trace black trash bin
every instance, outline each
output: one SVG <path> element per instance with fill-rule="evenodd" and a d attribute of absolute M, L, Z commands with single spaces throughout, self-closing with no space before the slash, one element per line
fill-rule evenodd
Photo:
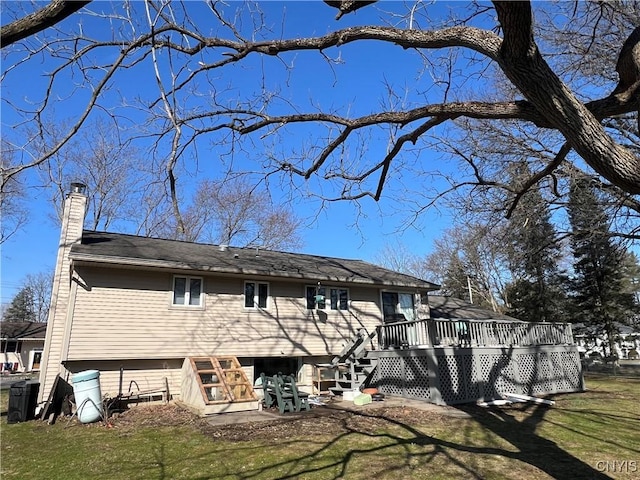
<path fill-rule="evenodd" d="M 35 418 L 35 411 L 39 389 L 39 382 L 35 381 L 20 381 L 10 385 L 10 393 L 8 406 L 7 421 L 9 424 L 27 421 Z"/>

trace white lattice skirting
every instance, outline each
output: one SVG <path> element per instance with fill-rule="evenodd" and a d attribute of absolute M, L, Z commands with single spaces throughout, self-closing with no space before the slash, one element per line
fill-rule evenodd
<path fill-rule="evenodd" d="M 584 385 L 580 360 L 576 345 L 542 345 L 533 347 L 492 347 L 462 348 L 450 347 L 379 351 L 375 352 L 378 360 L 376 384 L 383 394 L 426 400 L 438 404 L 457 404 L 502 398 L 505 393 L 532 395 L 584 391 Z"/>

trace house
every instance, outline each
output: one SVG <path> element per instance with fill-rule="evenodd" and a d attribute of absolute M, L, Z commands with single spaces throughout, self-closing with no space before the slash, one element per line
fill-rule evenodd
<path fill-rule="evenodd" d="M 45 323 L 31 322 L 0 322 L 0 338 L 1 344 L 0 351 L 3 355 L 0 358 L 0 371 L 3 373 L 17 373 L 36 372 L 40 370 L 41 361 L 45 339 L 45 335 L 47 326 Z"/>
<path fill-rule="evenodd" d="M 591 325 L 586 325 L 582 323 L 578 323 L 573 326 L 575 339 L 581 356 L 592 359 L 601 360 L 612 354 L 609 351 L 609 343 L 607 333 L 601 328 Z M 614 339 L 614 352 L 618 359 L 627 359 L 632 360 L 640 358 L 640 323 L 624 324 L 619 322 L 615 322 L 614 327 L 617 333 Z"/>
<path fill-rule="evenodd" d="M 427 293 L 439 287 L 434 284 L 360 261 L 264 250 L 200 244 L 113 233 L 86 231 L 82 229 L 87 199 L 82 186 L 76 185 L 66 199 L 41 376 L 41 399 L 46 398 L 58 373 L 67 380 L 71 374 L 90 369 L 99 369 L 102 394 L 114 396 L 133 385 L 141 390 L 151 389 L 166 382 L 173 397 L 178 399 L 184 390 L 182 369 L 187 358 L 236 357 L 249 382 L 253 383 L 260 373 L 295 372 L 301 385 L 312 385 L 313 365 L 329 361 L 361 328 L 372 332 L 381 323 L 383 310 L 388 315 L 398 314 L 409 320 L 428 317 Z"/>
<path fill-rule="evenodd" d="M 533 324 L 493 314 L 459 300 L 427 295 L 440 286 L 362 261 L 246 248 L 200 244 L 113 233 L 82 230 L 86 204 L 84 185 L 74 184 L 66 199 L 42 364 L 40 400 L 47 397 L 58 374 L 64 379 L 84 370 L 99 370 L 102 394 L 111 397 L 130 391 L 149 392 L 164 385 L 163 394 L 193 405 L 205 414 L 231 410 L 243 402 L 252 406 L 256 399 L 252 386 L 260 374 L 294 373 L 300 386 L 320 391 L 327 382 L 333 391 L 352 390 L 364 383 L 375 383 L 383 392 L 440 403 L 458 403 L 499 396 L 502 392 L 532 394 L 582 390 L 583 386 L 578 353 L 568 324 Z"/>

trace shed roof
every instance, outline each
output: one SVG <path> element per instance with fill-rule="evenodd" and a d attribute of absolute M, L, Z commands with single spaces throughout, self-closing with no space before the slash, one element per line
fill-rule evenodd
<path fill-rule="evenodd" d="M 499 320 L 518 321 L 516 318 L 501 314 L 454 297 L 438 295 L 429 295 L 430 314 L 433 319 L 455 319 L 478 320 Z"/>
<path fill-rule="evenodd" d="M 590 325 L 580 322 L 573 324 L 573 330 L 576 337 L 598 335 L 604 334 L 604 325 Z M 635 335 L 640 334 L 640 322 L 638 323 L 625 324 L 620 322 L 613 322 L 613 326 L 616 332 L 617 333 L 625 336 L 630 335 Z"/>
<path fill-rule="evenodd" d="M 414 288 L 422 290 L 437 290 L 439 286 L 430 282 L 408 275 L 399 273 L 364 261 L 312 255 L 247 248 L 230 247 L 153 238 L 106 232 L 84 231 L 81 242 L 72 246 L 70 256 L 74 261 L 134 266 L 144 268 L 164 268 L 234 275 L 245 275 L 300 279 L 316 282 L 321 281 L 328 282 L 351 283 Z"/>

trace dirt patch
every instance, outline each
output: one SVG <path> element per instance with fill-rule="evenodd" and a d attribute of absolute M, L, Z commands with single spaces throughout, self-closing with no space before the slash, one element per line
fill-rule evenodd
<path fill-rule="evenodd" d="M 154 427 L 177 426 L 192 424 L 199 424 L 202 420 L 200 417 L 185 409 L 173 403 L 164 405 L 141 405 L 133 407 L 121 413 L 116 413 L 108 420 L 108 424 L 113 427 L 122 429 L 144 427 Z"/>
<path fill-rule="evenodd" d="M 109 419 L 110 428 L 125 430 L 143 427 L 156 427 L 194 425 L 207 436 L 217 439 L 236 441 L 246 441 L 259 439 L 284 440 L 300 435 L 309 436 L 333 436 L 345 433 L 371 433 L 398 424 L 414 426 L 440 424 L 447 420 L 435 412 L 408 407 L 383 407 L 365 411 L 355 411 L 332 407 L 317 407 L 308 412 L 279 415 L 270 420 L 223 425 L 213 425 L 206 420 L 175 404 L 164 405 L 139 406 L 116 415 Z"/>
<path fill-rule="evenodd" d="M 283 440 L 303 434 L 307 437 L 335 436 L 346 433 L 372 433 L 387 428 L 393 424 L 411 424 L 412 426 L 443 421 L 431 412 L 427 412 L 410 408 L 382 408 L 366 412 L 360 412 L 321 407 L 296 416 L 295 418 L 287 418 L 285 413 L 282 419 L 269 422 L 256 422 L 234 425 L 207 425 L 201 430 L 206 434 L 215 438 L 223 438 L 237 441 L 261 439 L 274 439 Z"/>

